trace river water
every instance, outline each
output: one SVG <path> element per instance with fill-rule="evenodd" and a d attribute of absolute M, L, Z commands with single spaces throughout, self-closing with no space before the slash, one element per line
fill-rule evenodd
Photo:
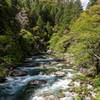
<path fill-rule="evenodd" d="M 68 67 L 70 67 L 70 64 L 66 64 L 61 61 L 56 59 L 56 61 L 53 57 L 46 55 L 41 55 L 37 56 L 34 56 L 30 57 L 31 61 L 26 61 L 20 68 L 20 66 L 16 69 L 27 72 L 27 75 L 25 76 L 16 77 L 8 76 L 6 82 L 2 84 L 0 84 L 0 100 L 73 100 L 73 97 L 77 94 L 73 94 L 67 91 L 67 90 L 71 88 L 72 87 L 68 85 L 72 82 L 73 76 L 74 76 L 76 72 Z M 45 84 L 39 84 L 35 86 L 29 86 L 29 83 L 33 80 L 40 80 L 45 81 Z M 59 96 L 59 94 L 61 95 L 61 92 L 64 96 Z"/>

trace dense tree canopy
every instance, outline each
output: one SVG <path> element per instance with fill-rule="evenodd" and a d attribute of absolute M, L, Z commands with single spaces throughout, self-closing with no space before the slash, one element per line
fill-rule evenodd
<path fill-rule="evenodd" d="M 100 4 L 96 5 L 95 5 L 82 13 L 81 12 L 81 16 L 76 20 L 76 22 L 71 24 L 70 27 L 70 32 L 66 34 L 64 34 L 61 38 L 61 35 L 59 39 L 59 35 L 53 34 L 53 35 L 50 41 L 50 49 L 52 49 L 57 52 L 60 53 L 68 52 L 74 55 L 73 56 L 72 58 L 74 59 L 76 65 L 90 68 L 92 67 L 96 68 L 98 74 L 100 71 L 100 65 L 99 67 L 100 63 Z"/>
<path fill-rule="evenodd" d="M 48 42 L 50 39 L 53 33 L 57 32 L 56 36 L 58 33 L 59 35 L 58 36 L 59 40 L 61 35 L 62 36 L 69 28 L 70 23 L 78 17 L 82 10 L 82 9 L 80 1 L 81 0 L 71 1 L 63 4 L 62 2 L 55 2 L 51 0 L 34 0 L 36 1 L 28 0 L 1 0 L 0 3 L 0 46 L 0 66 L 2 67 L 10 65 L 10 66 L 13 65 L 19 64 L 19 61 L 26 56 L 32 54 L 38 53 L 46 50 L 49 43 Z"/>
<path fill-rule="evenodd" d="M 0 21 L 0 61 L 0 65 L 1 67 L 10 65 L 14 65 L 19 64 L 20 60 L 26 56 L 41 52 L 47 50 L 48 48 L 54 51 L 58 54 L 68 52 L 72 54 L 73 54 L 73 59 L 75 60 L 75 64 L 87 67 L 93 67 L 95 66 L 97 70 L 97 74 L 99 71 L 99 53 L 100 47 L 99 49 L 100 42 L 99 36 L 100 31 L 99 27 L 100 27 L 99 23 L 100 17 L 100 7 L 99 0 L 95 1 L 91 0 L 90 2 L 91 6 L 94 5 L 93 7 L 88 8 L 88 10 L 84 11 L 82 11 L 82 6 L 80 0 L 73 1 L 73 0 L 70 1 L 66 3 L 59 2 L 55 2 L 51 0 L 34 0 L 36 1 L 28 0 L 22 0 L 24 1 L 16 0 L 11 1 L 9 0 L 1 0 L 0 3 L 0 14 L 1 12 Z"/>

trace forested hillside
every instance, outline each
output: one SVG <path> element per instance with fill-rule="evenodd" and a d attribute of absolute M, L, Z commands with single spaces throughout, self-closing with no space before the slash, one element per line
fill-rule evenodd
<path fill-rule="evenodd" d="M 59 54 L 59 53 L 63 53 L 68 52 L 71 54 L 73 54 L 72 59 L 74 59 L 75 62 L 74 63 L 79 66 L 90 68 L 92 67 L 96 70 L 97 74 L 100 72 L 100 65 L 99 67 L 100 60 L 99 62 L 100 58 L 100 41 L 99 43 L 100 37 L 100 21 L 99 23 L 100 17 L 100 6 L 99 1 L 96 2 L 91 5 L 95 5 L 91 7 L 85 11 L 83 11 L 78 19 L 70 24 L 69 27 L 70 31 L 65 34 L 61 36 L 57 35 L 57 33 L 53 35 L 50 41 L 50 49 L 54 50 L 55 52 Z M 55 44 L 54 42 L 55 40 Z"/>
<path fill-rule="evenodd" d="M 1 0 L 0 3 L 0 10 L 1 14 L 0 19 L 0 63 L 1 69 L 10 66 L 16 66 L 16 64 L 20 64 L 20 60 L 23 60 L 24 57 L 30 55 L 34 54 L 39 53 L 46 50 L 49 43 L 50 42 L 48 42 L 53 34 L 54 36 L 57 31 L 60 34 L 57 36 L 67 33 L 69 30 L 69 26 L 72 21 L 73 20 L 77 19 L 82 10 L 81 3 L 79 0 L 75 1 L 76 2 L 72 1 L 64 4 L 60 2 L 54 2 L 50 0 L 47 1 L 43 0 L 36 0 L 32 2 L 31 0 L 22 0 L 24 1 L 16 0 L 11 1 L 9 0 Z M 3 71 L 4 75 L 7 72 Z"/>

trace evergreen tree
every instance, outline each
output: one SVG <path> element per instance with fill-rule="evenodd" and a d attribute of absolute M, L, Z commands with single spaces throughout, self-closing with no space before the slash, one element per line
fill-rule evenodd
<path fill-rule="evenodd" d="M 76 0 L 74 5 L 75 5 L 73 9 L 77 10 L 76 11 L 77 16 L 80 15 L 80 14 L 82 11 L 83 10 L 82 5 L 80 0 Z"/>
<path fill-rule="evenodd" d="M 37 24 L 40 28 L 41 30 L 43 27 L 44 23 L 41 16 L 39 16 L 37 22 Z"/>

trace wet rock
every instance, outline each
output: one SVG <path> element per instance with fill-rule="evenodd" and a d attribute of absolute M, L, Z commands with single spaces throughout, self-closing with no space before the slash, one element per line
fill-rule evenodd
<path fill-rule="evenodd" d="M 48 83 L 44 80 L 31 80 L 33 81 L 29 82 L 29 86 L 33 87 L 45 84 Z"/>
<path fill-rule="evenodd" d="M 28 73 L 20 70 L 14 70 L 8 74 L 11 76 L 15 76 L 13 77 L 18 76 L 26 76 L 27 74 Z"/>
<path fill-rule="evenodd" d="M 49 64 L 54 65 L 58 64 L 59 63 L 55 61 L 56 62 L 52 62 Z"/>
<path fill-rule="evenodd" d="M 31 58 L 25 58 L 25 62 L 30 62 L 34 59 Z"/>
<path fill-rule="evenodd" d="M 58 71 L 60 72 L 55 72 L 54 75 L 56 75 L 58 77 L 63 77 L 65 74 L 65 72 L 62 72 Z"/>

